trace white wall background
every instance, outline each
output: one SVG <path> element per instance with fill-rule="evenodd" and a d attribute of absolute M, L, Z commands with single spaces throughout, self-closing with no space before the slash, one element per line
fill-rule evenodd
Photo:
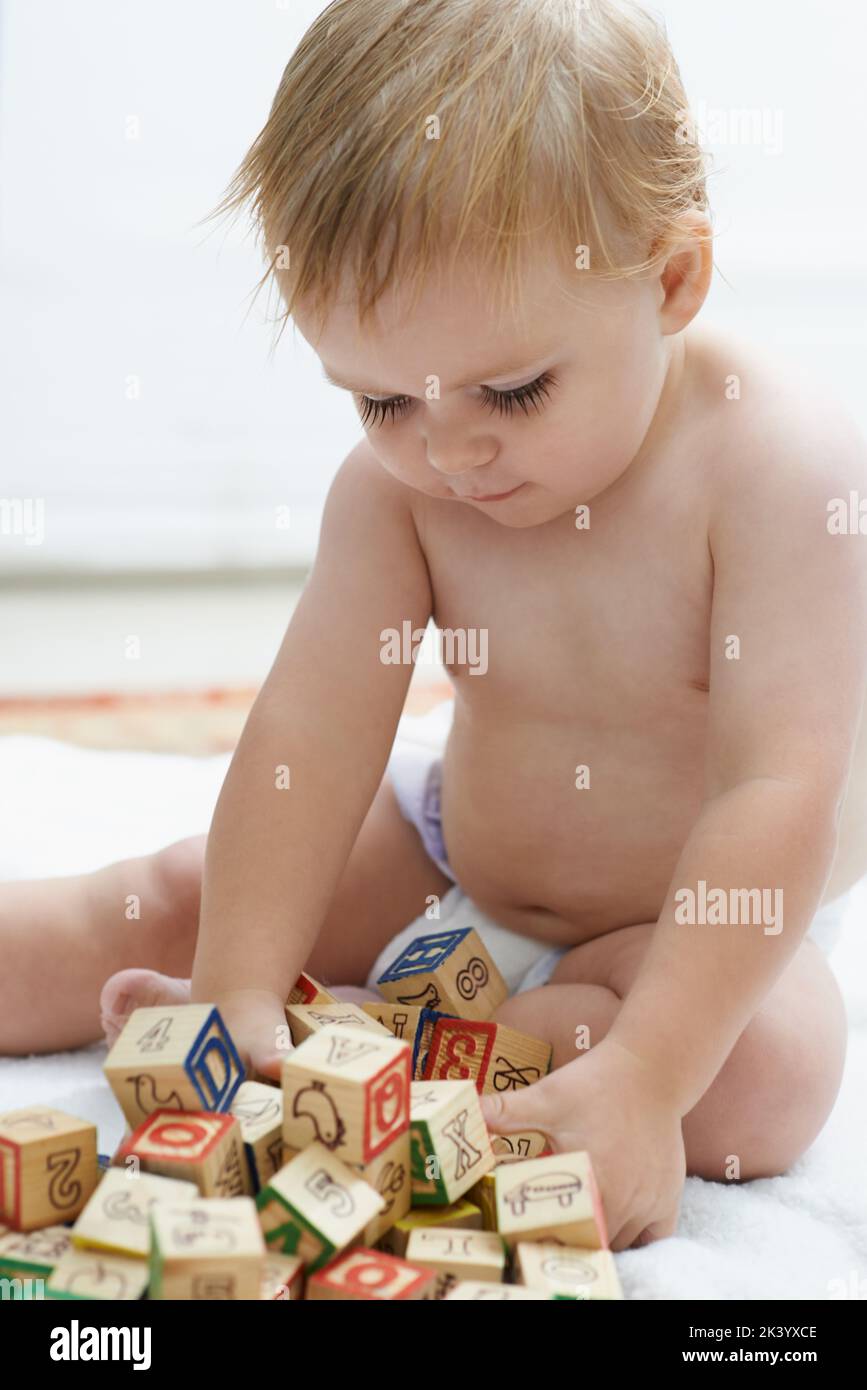
<path fill-rule="evenodd" d="M 44 498 L 45 541 L 32 546 L 22 534 L 0 534 L 0 570 L 35 576 L 58 570 L 207 569 L 304 564 L 310 559 L 327 483 L 360 430 L 350 400 L 323 383 L 316 358 L 290 327 L 272 360 L 264 294 L 245 319 L 261 267 L 249 236 L 194 225 L 212 208 L 266 116 L 283 67 L 304 29 L 325 5 L 315 0 L 0 0 L 0 498 Z M 689 0 L 657 0 L 714 159 L 713 193 L 719 277 L 705 313 L 741 332 L 773 342 L 815 367 L 867 428 L 867 285 L 865 159 L 867 87 L 863 79 L 867 7 L 848 0 L 730 0 L 723 6 Z M 766 130 L 764 142 L 744 143 L 742 125 L 724 130 L 719 121 L 747 109 Z M 277 508 L 289 507 L 289 530 L 276 526 Z M 128 138 L 131 117 L 138 122 L 138 138 Z"/>

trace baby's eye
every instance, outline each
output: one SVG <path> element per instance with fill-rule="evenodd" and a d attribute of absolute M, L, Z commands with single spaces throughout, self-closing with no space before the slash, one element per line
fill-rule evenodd
<path fill-rule="evenodd" d="M 551 387 L 556 383 L 552 373 L 548 371 L 543 373 L 533 381 L 512 390 L 501 392 L 485 386 L 481 388 L 485 402 L 498 411 L 502 415 L 512 415 L 517 404 L 527 415 L 531 404 L 540 412 L 541 402 L 549 397 Z"/>
<path fill-rule="evenodd" d="M 361 414 L 361 423 L 365 428 L 368 424 L 381 425 L 389 415 L 392 423 L 396 417 L 405 413 L 410 403 L 410 398 L 405 396 L 379 399 L 362 395 L 357 398 Z"/>
<path fill-rule="evenodd" d="M 548 398 L 551 389 L 556 383 L 553 372 L 547 371 L 534 380 L 520 387 L 505 391 L 499 391 L 485 386 L 481 387 L 484 403 L 504 415 L 511 416 L 517 406 L 528 415 L 530 405 L 541 411 L 541 402 Z M 412 397 L 402 396 L 380 399 L 359 395 L 357 399 L 361 413 L 362 426 L 383 424 L 387 418 L 392 422 L 399 416 L 403 416 L 409 408 Z"/>

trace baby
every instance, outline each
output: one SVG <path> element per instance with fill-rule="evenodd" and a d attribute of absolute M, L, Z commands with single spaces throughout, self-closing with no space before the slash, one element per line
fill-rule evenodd
<path fill-rule="evenodd" d="M 674 1233 L 685 1173 L 721 1180 L 779 1174 L 801 1155 L 823 1126 L 840 1087 L 846 1034 L 842 999 L 823 952 L 847 890 L 867 869 L 867 746 L 859 734 L 867 652 L 867 546 L 839 520 L 853 493 L 867 496 L 867 456 L 853 424 L 794 368 L 696 323 L 714 270 L 703 155 L 691 135 L 686 98 L 664 32 L 641 10 L 603 0 L 335 0 L 313 24 L 287 66 L 268 119 L 219 210 L 252 205 L 284 307 L 338 388 L 351 392 L 365 430 L 330 486 L 315 566 L 237 747 L 204 848 L 193 841 L 80 880 L 6 886 L 4 931 L 16 992 L 4 1005 L 1 1045 L 14 1052 L 77 1044 L 97 1035 L 99 986 L 110 1038 L 133 1007 L 167 1001 L 216 1001 L 246 1058 L 263 1075 L 278 1077 L 284 1000 L 302 968 L 359 998 L 409 937 L 439 929 L 434 906 L 457 884 L 491 928 L 485 938 L 514 990 L 494 1018 L 553 1044 L 553 1071 L 536 1084 L 483 1099 L 492 1132 L 543 1131 L 556 1151 L 589 1150 L 599 1176 L 614 1250 Z M 456 693 L 440 751 L 391 750 L 413 669 L 411 643 L 431 620 L 453 639 L 445 654 Z M 120 922 L 128 893 L 144 904 L 134 939 Z M 44 958 L 64 959 L 64 977 L 45 980 Z"/>

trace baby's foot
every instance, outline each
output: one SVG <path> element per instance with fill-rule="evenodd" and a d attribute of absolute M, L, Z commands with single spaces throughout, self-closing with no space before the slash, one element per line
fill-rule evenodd
<path fill-rule="evenodd" d="M 113 1045 L 130 1014 L 137 1008 L 162 1005 L 181 1005 L 190 1003 L 191 983 L 190 979 L 178 979 L 148 969 L 128 968 L 115 973 L 106 981 L 102 989 L 100 999 L 101 1022 L 109 1046 Z"/>

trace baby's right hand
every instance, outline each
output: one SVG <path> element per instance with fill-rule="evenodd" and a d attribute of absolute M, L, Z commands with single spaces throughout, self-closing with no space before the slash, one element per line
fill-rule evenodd
<path fill-rule="evenodd" d="M 279 1083 L 282 1059 L 292 1051 L 292 1044 L 284 1010 L 284 1004 L 279 995 L 266 990 L 242 989 L 225 992 L 214 1000 L 250 1078 L 256 1073 Z"/>

